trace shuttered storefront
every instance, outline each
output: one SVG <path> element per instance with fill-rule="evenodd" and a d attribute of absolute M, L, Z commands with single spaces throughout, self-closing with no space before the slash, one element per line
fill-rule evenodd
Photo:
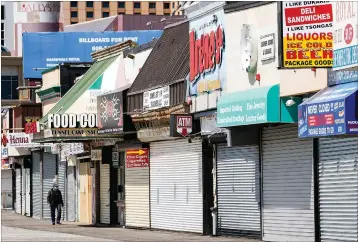
<path fill-rule="evenodd" d="M 320 218 L 321 242 L 349 242 L 358 241 L 358 152 L 358 137 L 350 138 L 319 138 L 319 196 Z"/>
<path fill-rule="evenodd" d="M 47 197 L 49 190 L 53 188 L 54 181 L 56 174 L 56 166 L 57 156 L 53 154 L 47 153 L 43 153 L 43 197 L 42 201 L 43 205 L 42 207 L 43 211 L 42 210 L 43 218 L 46 219 L 51 219 L 50 208 L 47 202 Z"/>
<path fill-rule="evenodd" d="M 22 186 L 21 199 L 21 213 L 22 215 L 26 215 L 26 168 L 25 170 L 24 165 L 22 165 L 22 172 L 21 170 L 22 174 L 21 178 L 22 182 Z"/>
<path fill-rule="evenodd" d="M 21 168 L 17 168 L 16 170 L 15 168 L 16 176 L 16 187 L 15 208 L 15 212 L 21 214 L 22 200 L 22 174 L 22 170 Z"/>
<path fill-rule="evenodd" d="M 105 224 L 110 224 L 110 164 L 103 164 L 101 161 L 100 166 L 100 223 Z"/>
<path fill-rule="evenodd" d="M 201 140 L 193 140 L 190 144 L 186 138 L 173 141 L 166 141 L 150 143 L 150 205 L 151 227 L 157 229 L 193 232 L 203 233 L 203 207 L 202 170 L 202 144 Z"/>
<path fill-rule="evenodd" d="M 25 171 L 25 186 L 24 190 L 25 194 L 25 215 L 27 216 L 31 216 L 31 179 L 30 168 L 26 168 Z"/>
<path fill-rule="evenodd" d="M 37 152 L 33 152 L 32 155 L 32 191 L 33 195 L 32 197 L 33 217 L 38 219 L 41 218 L 42 212 L 42 194 L 41 185 L 40 164 L 40 156 L 41 154 Z"/>
<path fill-rule="evenodd" d="M 264 128 L 262 140 L 263 160 L 263 240 L 268 241 L 292 241 L 307 242 L 314 241 L 314 212 L 313 145 L 312 139 L 299 139 L 297 133 L 297 125 L 282 125 L 275 127 Z"/>
<path fill-rule="evenodd" d="M 244 235 L 248 235 L 261 236 L 260 195 L 260 175 L 259 152 L 259 146 L 255 145 L 235 147 L 227 147 L 225 143 L 217 146 L 217 193 L 218 215 L 218 229 L 220 234 Z"/>
<path fill-rule="evenodd" d="M 150 227 L 149 210 L 149 167 L 127 168 L 126 166 L 125 171 L 125 212 L 126 226 L 133 227 L 141 227 L 148 228 Z"/>
<path fill-rule="evenodd" d="M 58 180 L 59 188 L 61 191 L 63 199 L 64 205 L 62 209 L 62 219 L 65 220 L 67 219 L 67 179 L 66 174 L 67 166 L 66 161 L 61 161 L 59 162 L 58 163 Z"/>
<path fill-rule="evenodd" d="M 72 222 L 76 221 L 76 211 L 77 207 L 76 205 L 77 201 L 76 196 L 76 166 L 68 166 L 67 169 L 67 220 Z"/>

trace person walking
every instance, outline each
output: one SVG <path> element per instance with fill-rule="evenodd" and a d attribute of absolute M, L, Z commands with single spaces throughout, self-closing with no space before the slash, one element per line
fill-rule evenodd
<path fill-rule="evenodd" d="M 48 193 L 47 201 L 50 206 L 52 224 L 55 225 L 55 213 L 57 208 L 57 217 L 56 221 L 60 226 L 61 222 L 61 209 L 63 206 L 63 201 L 61 192 L 59 188 L 58 184 L 55 183 Z"/>

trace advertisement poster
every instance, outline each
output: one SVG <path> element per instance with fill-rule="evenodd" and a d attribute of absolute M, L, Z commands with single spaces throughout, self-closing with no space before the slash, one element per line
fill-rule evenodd
<path fill-rule="evenodd" d="M 354 67 L 358 67 L 358 1 L 336 1 L 332 2 L 334 15 L 334 57 L 333 70 L 339 70 Z"/>
<path fill-rule="evenodd" d="M 149 30 L 147 31 L 97 32 L 52 32 L 30 33 L 23 33 L 23 54 L 24 78 L 42 78 L 41 73 L 42 71 L 55 66 L 61 63 L 70 62 L 74 63 L 79 62 L 92 62 L 91 53 L 125 41 L 131 40 L 135 42 L 139 45 L 147 43 L 153 40 L 153 38 L 160 38 L 162 31 L 160 30 Z"/>
<path fill-rule="evenodd" d="M 223 9 L 201 18 L 190 21 L 189 28 L 190 54 L 190 70 L 188 86 L 189 84 L 189 96 L 196 95 L 206 94 L 216 90 L 225 90 L 226 82 L 226 75 L 225 68 L 226 64 L 225 51 L 225 37 L 224 14 Z"/>
<path fill-rule="evenodd" d="M 130 149 L 126 150 L 126 168 L 140 168 L 149 167 L 149 150 L 146 148 L 143 148 L 139 149 Z"/>
<path fill-rule="evenodd" d="M 169 86 L 165 86 L 165 87 L 160 88 L 149 91 L 143 93 L 143 109 L 146 110 L 152 110 L 164 107 L 168 107 L 170 103 L 170 90 Z"/>
<path fill-rule="evenodd" d="M 333 18 L 332 3 L 328 1 L 302 1 L 288 2 L 286 1 L 282 3 L 283 5 L 283 37 L 283 61 L 284 67 L 289 68 L 325 67 L 332 67 L 333 63 Z"/>

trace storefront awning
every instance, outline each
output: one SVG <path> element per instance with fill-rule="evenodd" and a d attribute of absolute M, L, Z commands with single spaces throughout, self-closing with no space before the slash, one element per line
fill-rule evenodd
<path fill-rule="evenodd" d="M 226 127 L 247 125 L 267 123 L 275 123 L 280 122 L 280 96 L 279 85 L 273 85 L 275 86 L 264 87 L 231 93 L 223 95 L 219 100 L 217 106 L 217 127 Z"/>
<path fill-rule="evenodd" d="M 95 62 L 92 66 L 83 76 L 79 81 L 75 83 L 72 87 L 60 100 L 39 122 L 42 123 L 46 123 L 48 119 L 48 114 L 56 114 L 54 113 L 61 114 L 66 113 L 66 112 L 76 100 L 80 98 L 83 93 L 89 89 L 111 64 L 115 61 L 118 56 L 115 56 L 101 61 Z"/>
<path fill-rule="evenodd" d="M 299 126 L 298 135 L 300 138 L 309 137 L 320 137 L 336 135 L 358 134 L 358 82 L 353 82 L 330 87 L 323 89 L 300 105 L 298 110 Z"/>

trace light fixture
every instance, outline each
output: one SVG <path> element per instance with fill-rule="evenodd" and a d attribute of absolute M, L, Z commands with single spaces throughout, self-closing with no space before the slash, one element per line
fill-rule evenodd
<path fill-rule="evenodd" d="M 152 22 L 148 22 L 147 21 L 146 26 L 148 26 L 152 25 Z"/>
<path fill-rule="evenodd" d="M 167 19 L 163 17 L 160 21 L 161 22 L 165 22 Z"/>
<path fill-rule="evenodd" d="M 291 106 L 295 105 L 296 103 L 292 98 L 291 96 L 291 99 L 287 100 L 286 102 L 286 106 L 290 107 Z"/>

